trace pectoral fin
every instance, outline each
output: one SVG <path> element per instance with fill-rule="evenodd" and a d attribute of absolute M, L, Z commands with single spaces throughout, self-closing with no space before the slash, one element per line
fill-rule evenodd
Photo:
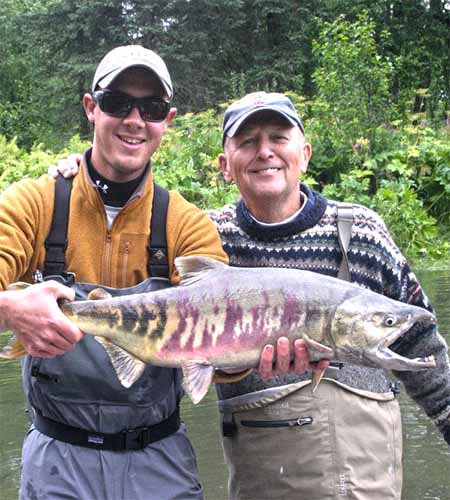
<path fill-rule="evenodd" d="M 305 334 L 303 334 L 303 338 L 307 346 L 309 359 L 312 361 L 318 361 L 321 359 L 330 359 L 334 353 L 333 349 L 312 339 Z"/>
<path fill-rule="evenodd" d="M 319 371 L 313 371 L 312 374 L 312 392 L 314 393 L 316 390 L 324 375 L 326 371 L 326 368 L 323 369 Z"/>
<path fill-rule="evenodd" d="M 182 368 L 183 374 L 183 388 L 195 405 L 200 402 L 206 394 L 212 381 L 214 373 L 214 369 L 211 365 L 201 361 L 196 361 L 189 361 L 183 364 Z"/>
<path fill-rule="evenodd" d="M 120 382 L 126 389 L 132 386 L 143 374 L 146 364 L 126 351 L 110 342 L 102 337 L 94 337 L 98 342 L 102 344 L 110 358 L 112 364 Z"/>

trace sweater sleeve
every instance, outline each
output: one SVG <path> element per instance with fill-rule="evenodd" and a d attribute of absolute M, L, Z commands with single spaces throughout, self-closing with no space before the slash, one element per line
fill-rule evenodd
<path fill-rule="evenodd" d="M 399 354 L 409 358 L 422 357 L 434 355 L 436 362 L 436 367 L 419 371 L 394 371 L 393 374 L 402 381 L 408 394 L 426 413 L 442 433 L 446 441 L 450 446 L 450 368 L 447 343 L 444 338 L 440 335 L 436 326 L 425 326 L 417 323 L 409 332 L 394 343 L 392 349 Z M 380 285 L 383 294 L 393 299 L 420 307 L 434 312 L 430 302 L 413 271 L 393 240 L 383 220 L 373 211 L 364 208 L 362 220 L 369 233 L 368 239 L 375 259 L 370 261 L 372 268 L 377 262 L 381 280 Z"/>
<path fill-rule="evenodd" d="M 435 368 L 418 371 L 400 371 L 393 374 L 403 382 L 409 396 L 425 411 L 442 433 L 446 441 L 450 446 L 450 366 L 448 352 L 448 347 L 444 339 L 439 333 L 436 326 L 423 327 L 419 324 L 394 344 L 393 350 L 402 355 L 411 358 L 434 355 L 436 362 Z M 401 274 L 401 279 L 399 284 L 400 300 L 432 311 L 432 307 L 427 298 L 416 277 L 405 262 Z"/>
<path fill-rule="evenodd" d="M 0 289 L 4 289 L 11 283 L 24 278 L 28 270 L 35 265 L 39 257 L 35 249 L 42 243 L 44 220 L 44 207 L 46 203 L 51 203 L 52 189 L 46 190 L 49 192 L 48 199 L 43 195 L 47 187 L 53 180 L 42 178 L 38 180 L 26 180 L 13 184 L 0 195 Z"/>
<path fill-rule="evenodd" d="M 178 192 L 171 192 L 167 223 L 167 234 L 169 254 L 169 262 L 173 262 L 174 259 L 179 256 L 202 256 L 228 263 L 228 258 L 223 249 L 219 234 L 215 226 L 207 214 L 188 202 Z M 178 284 L 179 278 L 177 271 L 172 266 L 171 271 L 171 278 L 172 284 Z"/>

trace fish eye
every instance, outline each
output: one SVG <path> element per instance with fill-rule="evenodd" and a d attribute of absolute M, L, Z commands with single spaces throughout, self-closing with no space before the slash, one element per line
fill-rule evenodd
<path fill-rule="evenodd" d="M 387 316 L 385 320 L 385 325 L 389 327 L 390 327 L 394 326 L 396 322 L 396 318 L 393 316 Z"/>

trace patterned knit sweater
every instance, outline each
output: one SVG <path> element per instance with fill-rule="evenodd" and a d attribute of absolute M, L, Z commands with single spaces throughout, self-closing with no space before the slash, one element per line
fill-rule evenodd
<path fill-rule="evenodd" d="M 294 220 L 274 226 L 265 226 L 253 220 L 242 200 L 235 205 L 227 205 L 220 211 L 209 212 L 221 235 L 224 248 L 230 259 L 230 265 L 241 267 L 278 267 L 302 269 L 337 277 L 342 257 L 338 240 L 336 219 L 338 202 L 328 200 L 302 184 L 300 190 L 307 196 L 307 201 L 302 210 Z M 418 281 L 405 259 L 393 241 L 382 219 L 374 212 L 364 206 L 353 205 L 354 218 L 348 256 L 352 282 L 394 299 L 431 310 L 431 306 Z M 450 445 L 450 370 L 447 345 L 434 326 L 424 328 L 418 325 L 392 347 L 399 353 L 410 358 L 434 354 L 437 361 L 437 368 L 416 372 L 395 372 L 395 376 L 402 381 L 409 395 L 421 406 L 442 432 Z M 334 378 L 351 387 L 376 392 L 385 392 L 392 389 L 393 378 L 391 373 L 383 370 L 348 365 L 344 365 Z M 217 384 L 219 399 L 225 399 L 270 387 L 291 383 L 310 378 L 310 373 L 280 376 L 264 381 L 254 372 L 249 376 L 237 383 Z"/>

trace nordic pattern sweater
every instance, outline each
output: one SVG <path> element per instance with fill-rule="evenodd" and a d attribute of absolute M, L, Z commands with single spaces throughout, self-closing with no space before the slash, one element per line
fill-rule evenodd
<path fill-rule="evenodd" d="M 337 277 L 342 257 L 337 234 L 337 202 L 326 199 L 303 184 L 300 189 L 307 195 L 307 202 L 295 220 L 275 226 L 263 226 L 252 218 L 242 200 L 235 205 L 227 205 L 220 210 L 209 212 L 221 235 L 223 246 L 230 259 L 230 265 L 240 267 L 279 267 L 301 269 Z M 354 218 L 348 256 L 352 282 L 396 300 L 432 310 L 430 303 L 406 260 L 393 241 L 382 219 L 373 211 L 356 203 L 353 207 Z M 445 440 L 450 444 L 450 370 L 447 345 L 434 326 L 425 329 L 416 327 L 394 345 L 394 351 L 411 358 L 432 354 L 437 358 L 437 368 L 416 372 L 394 372 L 395 376 L 403 382 L 407 392 L 425 411 L 444 435 Z M 385 370 L 346 365 L 335 376 L 338 381 L 351 387 L 376 392 L 390 391 L 394 378 Z M 216 385 L 220 399 L 225 399 L 275 386 L 291 383 L 310 378 L 311 374 L 289 374 L 264 381 L 254 372 L 240 382 Z"/>

